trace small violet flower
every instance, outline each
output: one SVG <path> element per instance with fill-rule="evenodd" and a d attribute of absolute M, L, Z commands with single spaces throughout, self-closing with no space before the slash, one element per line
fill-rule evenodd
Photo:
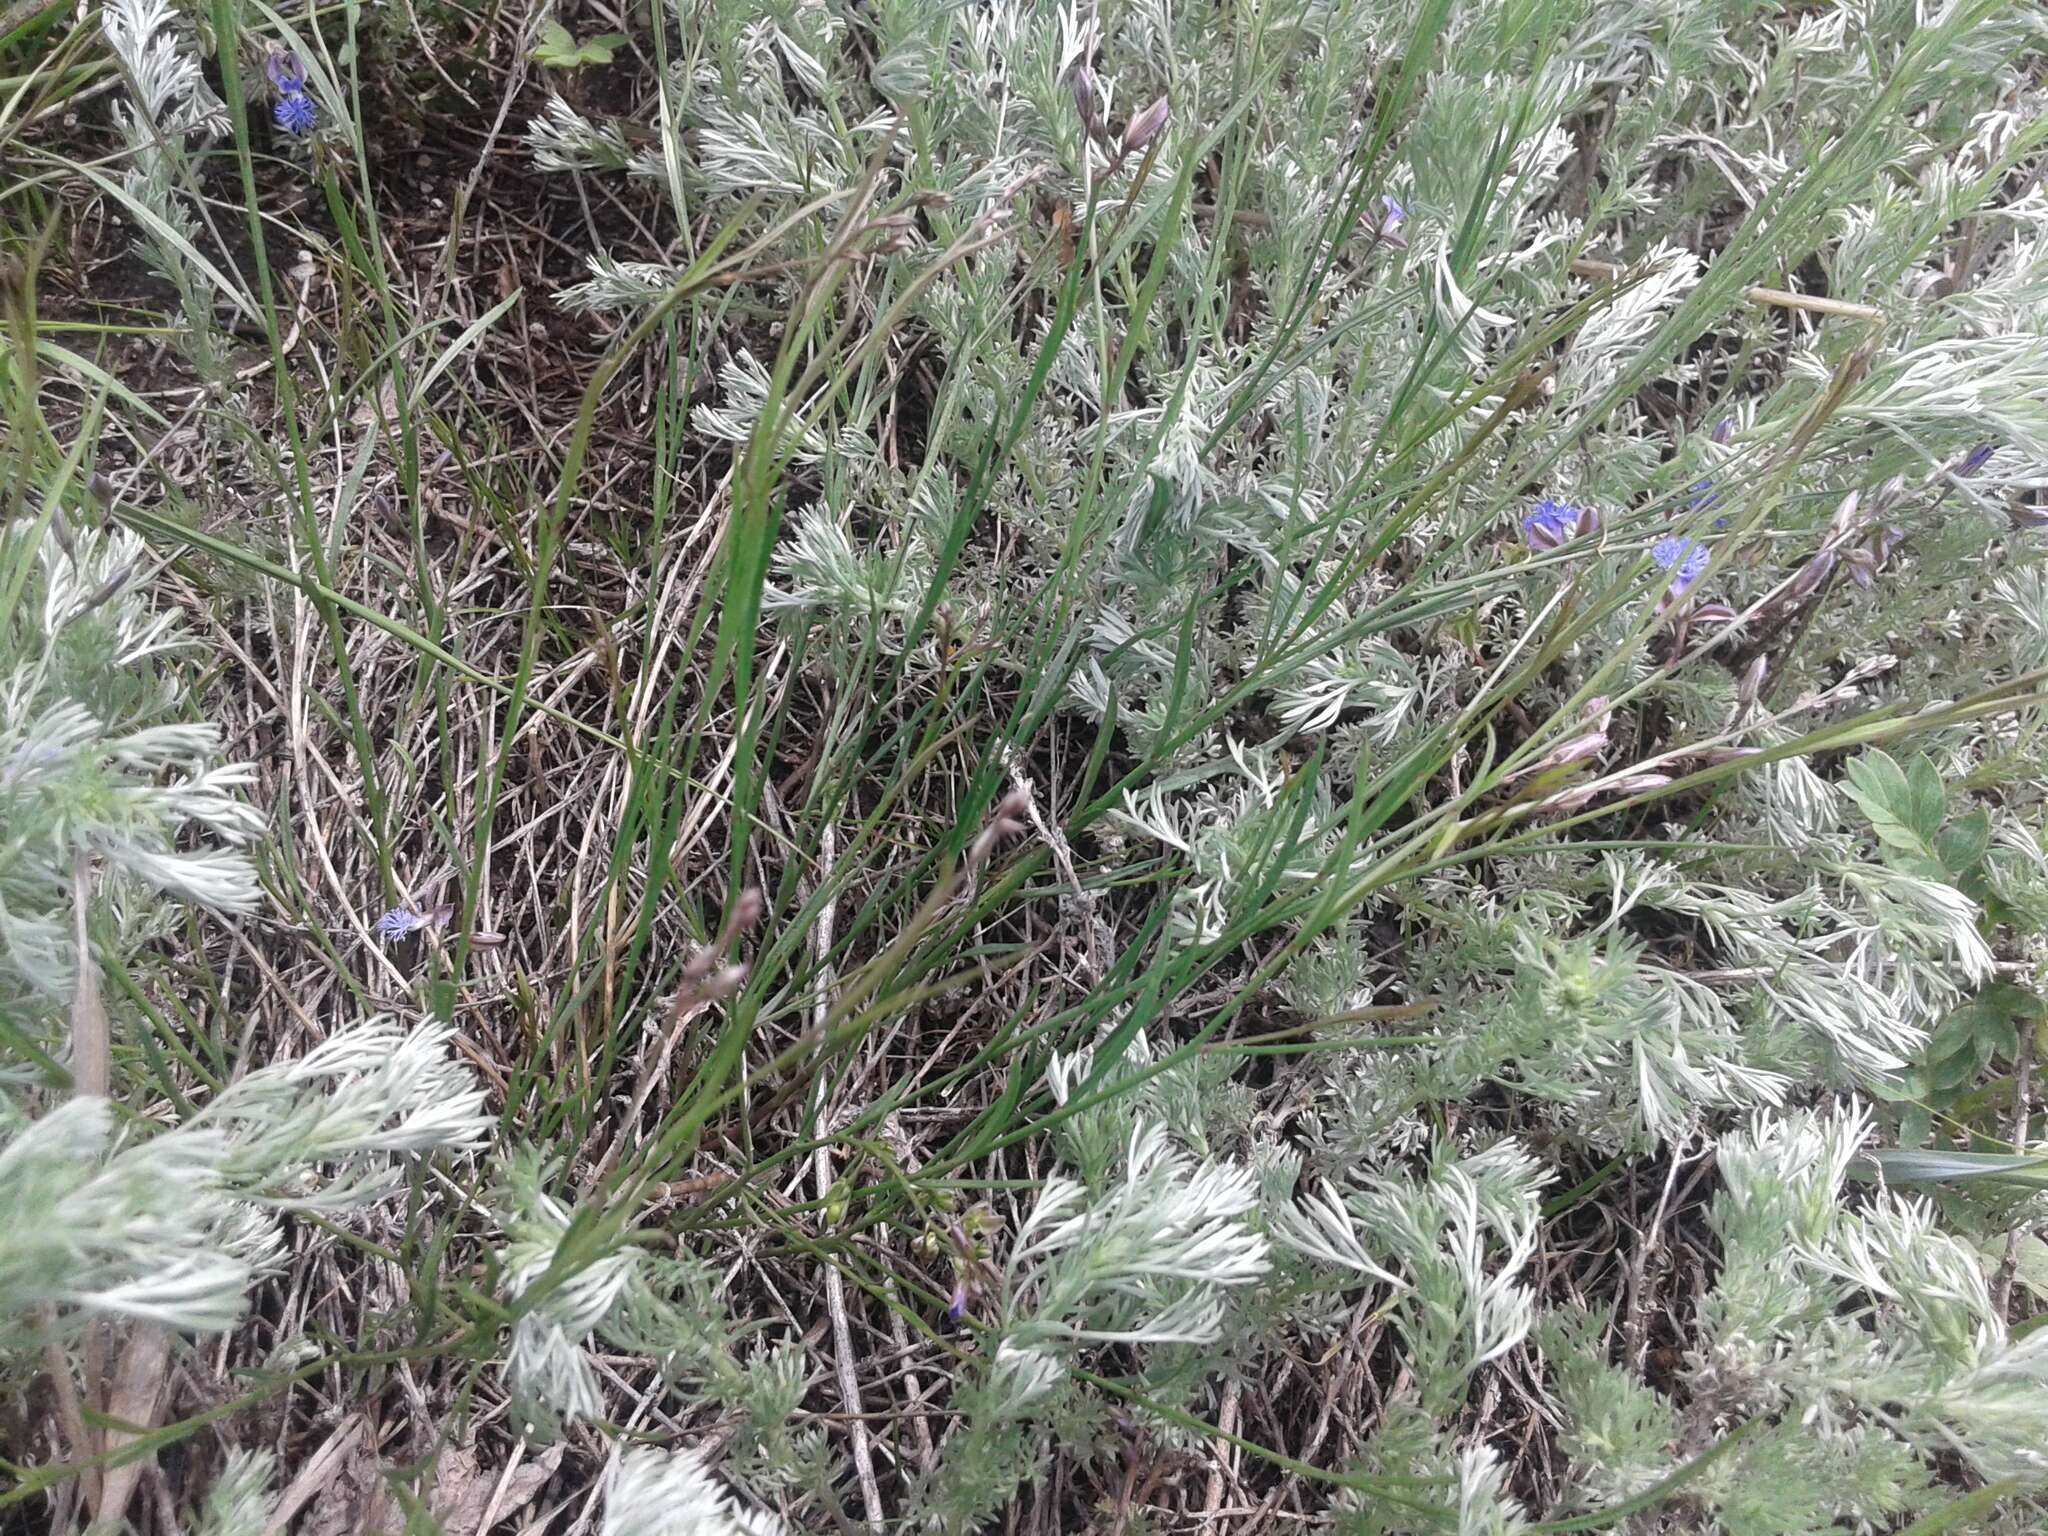
<path fill-rule="evenodd" d="M 278 127 L 293 135 L 302 137 L 310 133 L 317 124 L 318 112 L 313 100 L 301 90 L 283 93 L 274 105 L 273 116 Z"/>
<path fill-rule="evenodd" d="M 1593 509 L 1544 497 L 1522 521 L 1523 533 L 1531 549 L 1540 552 L 1557 549 L 1576 536 L 1598 532 L 1601 516 Z"/>
<path fill-rule="evenodd" d="M 318 108 L 306 90 L 307 79 L 304 67 L 295 56 L 281 49 L 272 49 L 265 59 L 265 75 L 278 96 L 273 108 L 274 120 L 279 128 L 296 136 L 303 136 L 313 130 L 318 120 Z"/>
<path fill-rule="evenodd" d="M 1651 558 L 1661 568 L 1673 574 L 1668 594 L 1673 598 L 1682 597 L 1707 569 L 1711 559 L 1710 550 L 1695 540 L 1674 535 L 1659 540 L 1651 549 Z"/>
<path fill-rule="evenodd" d="M 403 940 L 428 924 L 429 920 L 426 916 L 402 907 L 391 909 L 383 914 L 372 927 L 379 936 L 392 941 Z"/>

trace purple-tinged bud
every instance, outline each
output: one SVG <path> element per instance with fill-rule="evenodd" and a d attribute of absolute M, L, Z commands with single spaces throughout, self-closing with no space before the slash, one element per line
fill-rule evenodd
<path fill-rule="evenodd" d="M 1962 459 L 1956 470 L 1959 476 L 1967 478 L 1980 473 L 1988 464 L 1997 451 L 1997 445 L 1986 443 L 1978 446 Z"/>
<path fill-rule="evenodd" d="M 1665 760 L 1676 763 L 1715 766 L 1745 760 L 1762 754 L 1763 749 L 1755 747 L 1703 747 L 1670 754 Z"/>
<path fill-rule="evenodd" d="M 1861 491 L 1852 491 L 1844 498 L 1831 518 L 1827 543 L 1839 543 L 1851 536 L 1862 520 L 1860 513 L 1861 501 Z"/>
<path fill-rule="evenodd" d="M 1406 249 L 1407 241 L 1402 229 L 1407 217 L 1407 210 L 1399 201 L 1390 195 L 1381 196 L 1382 215 L 1375 232 L 1378 239 L 1398 248 Z"/>
<path fill-rule="evenodd" d="M 1671 775 L 1655 772 L 1641 772 L 1620 777 L 1601 787 L 1608 793 L 1624 797 L 1667 786 L 1672 782 Z"/>
<path fill-rule="evenodd" d="M 948 1319 L 956 1323 L 962 1320 L 966 1313 L 969 1299 L 965 1283 L 956 1281 L 947 1310 Z"/>
<path fill-rule="evenodd" d="M 1745 670 L 1738 688 L 1738 701 L 1744 709 L 1754 708 L 1762 697 L 1763 689 L 1769 673 L 1768 658 L 1759 654 Z"/>
<path fill-rule="evenodd" d="M 1816 592 L 1832 573 L 1836 563 L 1836 557 L 1833 551 L 1823 547 L 1797 574 L 1787 589 L 1787 599 L 1793 601 L 1803 600 Z"/>
<path fill-rule="evenodd" d="M 1086 134 L 1091 137 L 1100 137 L 1103 132 L 1098 110 L 1098 99 L 1091 69 L 1083 63 L 1075 71 L 1072 84 L 1073 94 L 1080 120 Z"/>
<path fill-rule="evenodd" d="M 2048 508 L 2017 504 L 2008 508 L 2008 514 L 2011 525 L 2015 530 L 2038 529 L 2048 527 Z"/>
<path fill-rule="evenodd" d="M 1157 137 L 1168 121 L 1170 113 L 1169 97 L 1162 96 L 1128 122 L 1123 135 L 1121 154 L 1126 157 L 1142 152 Z"/>
<path fill-rule="evenodd" d="M 304 93 L 306 86 L 306 74 L 303 66 L 295 56 L 282 48 L 271 48 L 265 57 L 265 73 L 272 87 L 282 95 Z"/>
<path fill-rule="evenodd" d="M 1724 625 L 1733 623 L 1737 615 L 1735 610 L 1727 603 L 1716 601 L 1709 601 L 1697 605 L 1691 610 L 1690 621 L 1695 624 Z"/>
<path fill-rule="evenodd" d="M 1726 445 L 1730 440 L 1733 434 L 1735 423 L 1733 417 L 1723 417 L 1716 425 L 1711 435 L 1714 442 L 1720 445 Z"/>

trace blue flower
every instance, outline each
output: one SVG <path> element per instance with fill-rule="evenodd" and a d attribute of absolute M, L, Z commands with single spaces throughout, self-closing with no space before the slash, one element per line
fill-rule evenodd
<path fill-rule="evenodd" d="M 1541 551 L 1556 549 L 1577 535 L 1597 531 L 1600 521 L 1598 513 L 1573 503 L 1544 498 L 1521 521 L 1525 538 L 1532 550 Z"/>
<path fill-rule="evenodd" d="M 1391 235 L 1400 229 L 1407 216 L 1405 208 L 1400 202 L 1390 195 L 1382 195 L 1383 216 L 1380 227 L 1382 234 Z"/>
<path fill-rule="evenodd" d="M 1661 568 L 1674 574 L 1668 591 L 1672 597 L 1681 596 L 1703 574 L 1711 560 L 1710 550 L 1695 540 L 1674 535 L 1660 539 L 1651 549 L 1651 558 Z"/>
<path fill-rule="evenodd" d="M 402 940 L 428 924 L 428 918 L 411 910 L 402 907 L 391 909 L 383 914 L 374 925 L 374 930 L 379 936 L 392 941 Z"/>
<path fill-rule="evenodd" d="M 278 127 L 295 136 L 303 136 L 311 132 L 317 124 L 318 110 L 311 98 L 302 91 L 290 91 L 280 96 L 274 107 L 273 116 Z"/>

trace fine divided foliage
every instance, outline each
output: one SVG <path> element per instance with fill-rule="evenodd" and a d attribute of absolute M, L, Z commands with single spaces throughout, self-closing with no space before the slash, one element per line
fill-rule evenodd
<path fill-rule="evenodd" d="M 0 16 L 0 1527 L 162 1533 L 1359 1532 L 2032 1532 L 2048 1514 L 2048 1148 L 2035 1089 L 2048 1000 L 2048 21 L 2012 0 L 1802 6 L 1669 0 L 794 0 L 275 9 L 263 0 L 19 0 Z"/>

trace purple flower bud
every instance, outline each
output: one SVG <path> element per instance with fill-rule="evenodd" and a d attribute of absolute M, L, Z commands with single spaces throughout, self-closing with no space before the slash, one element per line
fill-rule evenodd
<path fill-rule="evenodd" d="M 1745 670 L 1738 689 L 1738 701 L 1745 708 L 1753 708 L 1759 701 L 1769 673 L 1768 657 L 1759 654 Z"/>
<path fill-rule="evenodd" d="M 1824 583 L 1835 567 L 1836 557 L 1833 551 L 1823 548 L 1800 571 L 1787 589 L 1788 600 L 1798 601 L 1809 597 Z M 1859 579 L 1859 585 L 1867 585 L 1867 580 Z"/>
<path fill-rule="evenodd" d="M 1651 558 L 1660 567 L 1674 575 L 1668 590 L 1672 598 L 1681 597 L 1706 570 L 1711 560 L 1710 551 L 1696 540 L 1673 535 L 1659 540 L 1651 549 Z"/>
<path fill-rule="evenodd" d="M 1655 772 L 1641 772 L 1622 776 L 1604 786 L 1607 792 L 1621 796 L 1628 796 L 1669 785 L 1672 781 L 1671 775 Z"/>
<path fill-rule="evenodd" d="M 273 88 L 282 95 L 304 93 L 306 82 L 304 67 L 295 56 L 280 48 L 273 48 L 266 54 L 265 74 Z"/>
<path fill-rule="evenodd" d="M 1957 475 L 1968 478 L 1981 472 L 1988 464 L 1997 451 L 1997 445 L 1988 443 L 1977 446 L 1962 460 L 1956 471 Z"/>
<path fill-rule="evenodd" d="M 1379 225 L 1379 234 L 1384 238 L 1392 237 L 1398 234 L 1406 220 L 1407 212 L 1404 206 L 1392 196 L 1383 194 L 1380 200 L 1383 208 L 1383 215 Z"/>
<path fill-rule="evenodd" d="M 1073 94 L 1080 120 L 1085 132 L 1092 137 L 1100 135 L 1101 126 L 1098 111 L 1098 100 L 1092 73 L 1087 64 L 1082 64 L 1075 71 L 1072 84 Z"/>
<path fill-rule="evenodd" d="M 1688 511 L 1701 511 L 1711 509 L 1719 504 L 1720 498 L 1711 479 L 1701 479 L 1692 486 L 1688 506 Z"/>
<path fill-rule="evenodd" d="M 956 1281 L 947 1310 L 949 1321 L 960 1322 L 966 1313 L 969 1299 L 965 1282 Z"/>
<path fill-rule="evenodd" d="M 1737 615 L 1735 610 L 1729 605 L 1722 602 L 1715 601 L 1698 604 L 1690 614 L 1691 623 L 1707 625 L 1724 625 L 1734 622 Z"/>
<path fill-rule="evenodd" d="M 1844 498 L 1831 518 L 1828 543 L 1837 543 L 1850 537 L 1860 522 L 1861 491 L 1853 491 Z"/>
<path fill-rule="evenodd" d="M 1141 152 L 1155 139 L 1167 123 L 1170 113 L 1170 103 L 1168 97 L 1162 96 L 1128 122 L 1123 135 L 1121 154 L 1126 157 Z"/>
<path fill-rule="evenodd" d="M 1731 439 L 1735 425 L 1733 417 L 1723 417 L 1716 425 L 1712 433 L 1712 440 L 1717 444 L 1724 445 Z"/>

